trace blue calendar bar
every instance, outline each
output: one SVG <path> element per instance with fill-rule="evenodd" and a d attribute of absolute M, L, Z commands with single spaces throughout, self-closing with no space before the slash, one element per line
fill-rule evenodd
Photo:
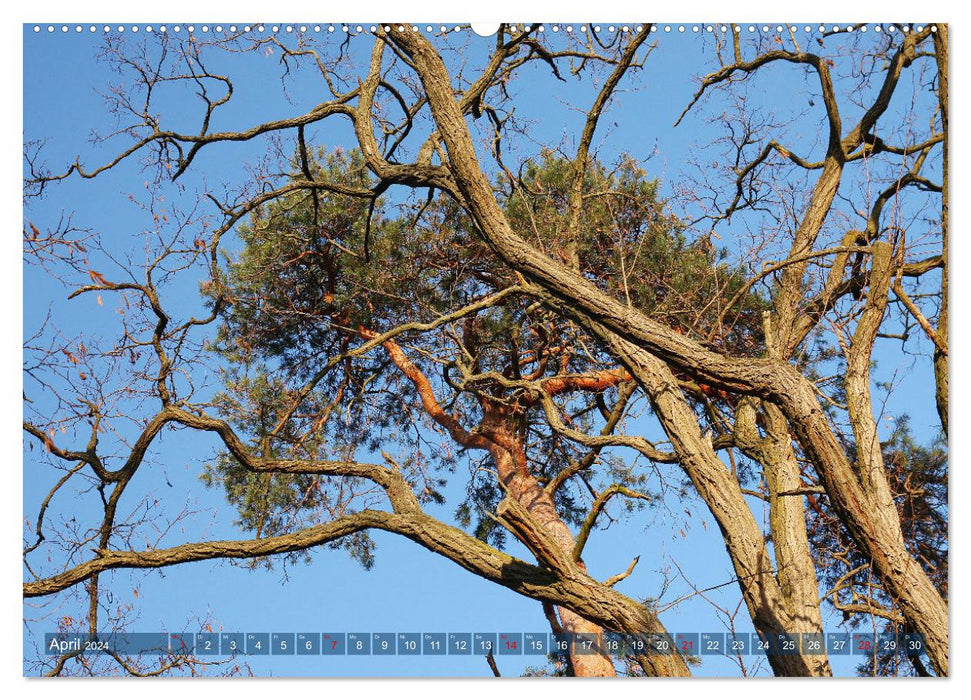
<path fill-rule="evenodd" d="M 118 653 L 124 655 L 167 655 L 200 656 L 271 655 L 277 656 L 412 655 L 451 656 L 489 655 L 605 654 L 615 658 L 627 656 L 678 654 L 688 656 L 840 655 L 901 654 L 915 657 L 926 654 L 926 642 L 922 634 L 849 633 L 845 632 L 813 633 L 684 632 L 632 634 L 615 633 L 477 632 L 274 632 L 223 632 L 133 633 L 96 634 L 72 633 L 49 633 L 44 636 L 47 655 Z"/>

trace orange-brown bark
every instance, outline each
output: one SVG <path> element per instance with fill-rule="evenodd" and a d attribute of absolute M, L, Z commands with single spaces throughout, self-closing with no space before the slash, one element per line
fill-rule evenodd
<path fill-rule="evenodd" d="M 457 419 L 442 408 L 427 377 L 405 354 L 398 344 L 390 340 L 381 344 L 399 370 L 415 387 L 427 415 L 448 431 L 450 437 L 465 448 L 488 450 L 507 495 L 523 506 L 532 518 L 539 523 L 565 556 L 571 556 L 575 545 L 574 536 L 557 512 L 552 496 L 529 471 L 528 460 L 515 425 L 523 407 L 511 407 L 481 398 L 483 417 L 476 431 L 468 431 Z M 553 379 L 543 384 L 552 393 L 561 393 L 570 390 L 600 391 L 628 378 L 625 370 L 609 370 L 589 375 Z M 570 664 L 576 676 L 616 676 L 613 663 L 607 654 L 575 654 L 570 657 Z M 563 632 L 603 635 L 603 628 L 564 606 L 558 606 L 557 611 Z M 662 671 L 669 675 L 686 675 L 687 669 L 680 657 L 674 656 L 666 663 L 670 668 Z M 362 328 L 359 332 L 366 338 L 376 337 L 373 332 Z M 580 569 L 585 571 L 584 563 L 578 562 Z"/>

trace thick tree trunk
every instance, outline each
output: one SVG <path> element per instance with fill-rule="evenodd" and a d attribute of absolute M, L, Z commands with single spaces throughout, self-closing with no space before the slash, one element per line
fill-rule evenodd
<path fill-rule="evenodd" d="M 912 624 L 918 624 L 910 616 L 931 615 L 930 619 L 921 620 L 919 630 L 928 636 L 928 647 L 932 661 L 940 674 L 947 674 L 947 606 L 922 569 L 908 553 L 901 530 L 898 512 L 886 474 L 877 423 L 874 418 L 870 392 L 870 366 L 873 346 L 887 306 L 889 290 L 895 270 L 894 253 L 889 243 L 881 241 L 873 245 L 872 265 L 866 305 L 857 324 L 848 354 L 845 381 L 846 402 L 857 450 L 856 469 L 859 482 L 862 487 L 863 505 L 871 523 L 864 534 L 884 581 Z M 855 526 L 861 514 L 854 513 L 852 518 Z"/>
<path fill-rule="evenodd" d="M 794 633 L 823 633 L 817 576 L 809 545 L 802 495 L 786 495 L 802 487 L 800 472 L 785 419 L 777 407 L 767 403 L 765 407 L 766 437 L 762 444 L 762 461 L 770 495 L 770 525 L 779 581 L 790 618 L 790 631 Z M 811 670 L 811 675 L 832 675 L 828 657 L 824 651 L 820 655 L 805 655 L 806 664 Z"/>
<path fill-rule="evenodd" d="M 792 632 L 821 634 L 823 630 L 816 566 L 810 550 L 803 496 L 791 494 L 802 487 L 800 471 L 787 421 L 777 406 L 769 402 L 762 402 L 765 438 L 759 438 L 755 428 L 753 411 L 752 437 L 757 444 L 755 457 L 762 466 L 769 492 L 770 526 L 779 581 L 788 612 L 792 620 Z M 768 317 L 765 326 L 765 342 L 767 355 L 774 360 L 788 361 L 798 345 L 799 334 L 795 327 L 800 320 L 800 302 L 805 263 L 790 266 L 781 277 L 775 295 L 777 313 Z M 818 655 L 807 655 L 806 660 L 818 675 L 832 675 L 827 654 Z M 827 209 L 835 192 L 825 191 L 818 185 L 813 197 L 825 200 Z M 807 245 L 797 234 L 790 256 L 799 256 L 799 245 Z M 823 224 L 821 218 L 811 225 Z"/>
<path fill-rule="evenodd" d="M 926 637 L 928 653 L 939 675 L 948 674 L 948 606 L 927 575 L 906 548 L 897 511 L 892 502 L 877 499 L 863 484 L 847 460 L 845 452 L 835 436 L 812 388 L 806 385 L 806 380 L 793 372 L 789 378 L 780 377 L 778 391 L 775 399 L 788 418 L 791 427 L 810 460 L 816 467 L 832 506 L 863 554 L 871 559 L 888 592 L 895 600 L 911 626 Z M 884 474 L 870 473 L 869 481 L 887 479 Z"/>
<path fill-rule="evenodd" d="M 710 440 L 703 436 L 696 416 L 682 394 L 678 382 L 666 364 L 599 325 L 595 331 L 646 390 L 659 420 L 683 468 L 719 525 L 748 611 L 757 630 L 766 634 L 822 631 L 817 605 L 815 620 L 801 608 L 794 612 L 779 581 L 761 530 L 744 498 L 737 480 L 715 453 Z M 827 657 L 801 654 L 769 654 L 769 661 L 777 676 L 804 676 L 831 675 Z M 794 585 L 815 588 L 815 574 L 811 572 L 811 583 L 799 582 Z M 805 537 L 805 523 L 800 526 Z"/>
<path fill-rule="evenodd" d="M 521 442 L 515 432 L 500 423 L 492 425 L 487 434 L 496 446 L 490 450 L 500 478 L 507 490 L 507 495 L 519 503 L 546 532 L 564 557 L 570 557 L 575 543 L 572 533 L 560 517 L 550 496 L 529 472 Z M 594 654 L 570 654 L 570 664 L 576 676 L 605 677 L 617 675 L 610 656 L 602 652 Z M 576 634 L 584 633 L 602 636 L 603 629 L 569 609 L 558 605 L 557 612 L 563 632 Z"/>
<path fill-rule="evenodd" d="M 941 229 L 942 243 L 941 302 L 936 333 L 946 348 L 948 343 L 949 253 L 949 155 L 948 103 L 949 49 L 948 24 L 938 24 L 934 39 L 936 58 L 938 69 L 938 93 L 943 129 L 943 164 Z M 948 355 L 937 346 L 934 356 L 934 372 L 936 388 L 936 404 L 943 431 L 948 433 L 948 384 L 949 374 Z"/>

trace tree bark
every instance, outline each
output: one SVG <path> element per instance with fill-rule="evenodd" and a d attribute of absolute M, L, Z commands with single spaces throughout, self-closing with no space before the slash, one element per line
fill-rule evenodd
<path fill-rule="evenodd" d="M 793 610 L 784 587 L 799 575 L 794 571 L 782 576 L 783 563 L 779 562 L 779 581 L 760 527 L 756 521 L 735 477 L 715 453 L 710 440 L 702 435 L 697 417 L 685 399 L 676 379 L 666 364 L 634 345 L 620 338 L 600 325 L 594 330 L 642 385 L 682 467 L 718 524 L 750 616 L 757 630 L 768 636 L 778 633 L 817 632 L 822 628 L 801 608 Z M 806 676 L 831 675 L 827 657 L 799 654 L 770 654 L 768 658 L 776 676 Z M 813 600 L 817 621 L 819 616 L 818 601 Z M 787 564 L 792 560 L 803 563 L 795 557 L 783 557 Z M 815 589 L 815 573 L 810 571 L 812 584 Z M 805 538 L 804 520 L 800 525 Z"/>
<path fill-rule="evenodd" d="M 781 495 L 798 489 L 803 485 L 785 418 L 775 405 L 766 404 L 764 408 L 766 423 L 762 462 L 769 490 L 770 524 L 774 551 L 782 593 L 791 620 L 790 632 L 823 634 L 818 585 L 815 566 L 809 546 L 803 496 Z M 830 664 L 824 649 L 822 654 L 805 656 L 805 662 L 812 675 L 832 675 Z"/>
<path fill-rule="evenodd" d="M 494 421 L 483 431 L 495 442 L 490 451 L 497 471 L 509 497 L 522 506 L 526 511 L 545 531 L 550 538 L 559 556 L 569 561 L 575 544 L 571 531 L 559 516 L 551 496 L 530 473 L 519 437 L 505 425 Z M 596 654 L 572 654 L 570 662 L 576 676 L 605 677 L 617 676 L 610 656 L 598 650 Z M 557 610 L 564 633 L 584 633 L 602 636 L 604 629 L 568 608 L 558 605 Z M 524 541 L 528 548 L 531 543 L 526 537 Z M 578 566 L 585 571 L 585 566 L 580 562 Z"/>
<path fill-rule="evenodd" d="M 941 231 L 942 239 L 941 302 L 939 311 L 937 335 L 946 347 L 948 343 L 949 288 L 949 163 L 948 92 L 949 62 L 948 50 L 949 46 L 948 25 L 942 23 L 937 25 L 937 32 L 933 35 L 938 72 L 938 95 L 942 121 L 943 135 L 943 165 Z M 949 374 L 948 355 L 936 346 L 934 356 L 934 371 L 936 390 L 936 404 L 943 431 L 948 434 L 948 402 Z"/>

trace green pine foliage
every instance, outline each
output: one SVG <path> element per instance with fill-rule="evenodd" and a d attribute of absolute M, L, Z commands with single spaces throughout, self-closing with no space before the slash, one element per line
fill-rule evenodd
<path fill-rule="evenodd" d="M 503 532 L 490 517 L 502 495 L 485 454 L 465 452 L 424 414 L 414 389 L 380 349 L 329 365 L 329 360 L 361 344 L 366 333 L 379 333 L 412 321 L 430 321 L 463 305 L 516 284 L 517 279 L 481 240 L 473 223 L 454 200 L 437 195 L 399 202 L 387 195 L 376 200 L 321 188 L 314 193 L 300 190 L 253 211 L 248 222 L 238 227 L 239 252 L 225 262 L 223 293 L 222 322 L 214 347 L 226 362 L 220 407 L 264 456 L 293 459 L 348 459 L 386 452 L 394 455 L 424 501 L 441 504 L 447 480 L 461 466 L 469 468 L 464 499 L 452 508 L 458 522 L 499 547 L 504 544 Z M 762 301 L 755 294 L 745 294 L 727 314 L 721 306 L 736 297 L 744 276 L 707 240 L 688 241 L 682 224 L 667 213 L 657 183 L 627 157 L 610 169 L 598 162 L 589 163 L 582 188 L 583 208 L 578 223 L 569 218 L 574 166 L 552 152 L 545 152 L 514 180 L 503 176 L 495 189 L 513 227 L 548 254 L 578 267 L 594 284 L 683 332 L 740 351 L 759 352 Z M 560 376 L 616 367 L 609 357 L 573 323 L 520 296 L 508 296 L 502 303 L 428 333 L 407 332 L 395 339 L 433 384 L 440 404 L 472 431 L 482 418 L 483 398 L 509 406 L 523 393 L 486 380 L 464 386 L 460 369 L 476 374 L 495 372 L 512 379 Z M 203 474 L 208 486 L 221 486 L 239 513 L 238 526 L 262 536 L 282 533 L 380 499 L 361 496 L 353 480 L 249 473 L 229 455 L 220 455 Z M 536 477 L 545 482 L 586 453 L 551 430 L 542 411 L 533 406 L 514 419 Z M 375 185 L 358 152 L 317 150 L 309 164 L 314 180 L 342 192 L 366 191 Z M 558 398 L 574 427 L 595 434 L 619 395 L 614 387 L 594 396 L 579 394 Z M 632 468 L 630 455 L 606 450 L 599 456 L 603 478 L 644 491 L 649 488 L 647 471 Z M 566 522 L 580 523 L 589 505 L 585 491 L 565 487 L 556 494 L 560 514 Z M 372 559 L 372 545 L 365 535 L 346 545 L 366 566 Z M 291 165 L 293 177 L 306 178 L 298 157 Z M 650 505 L 639 500 L 624 503 L 630 512 Z"/>

